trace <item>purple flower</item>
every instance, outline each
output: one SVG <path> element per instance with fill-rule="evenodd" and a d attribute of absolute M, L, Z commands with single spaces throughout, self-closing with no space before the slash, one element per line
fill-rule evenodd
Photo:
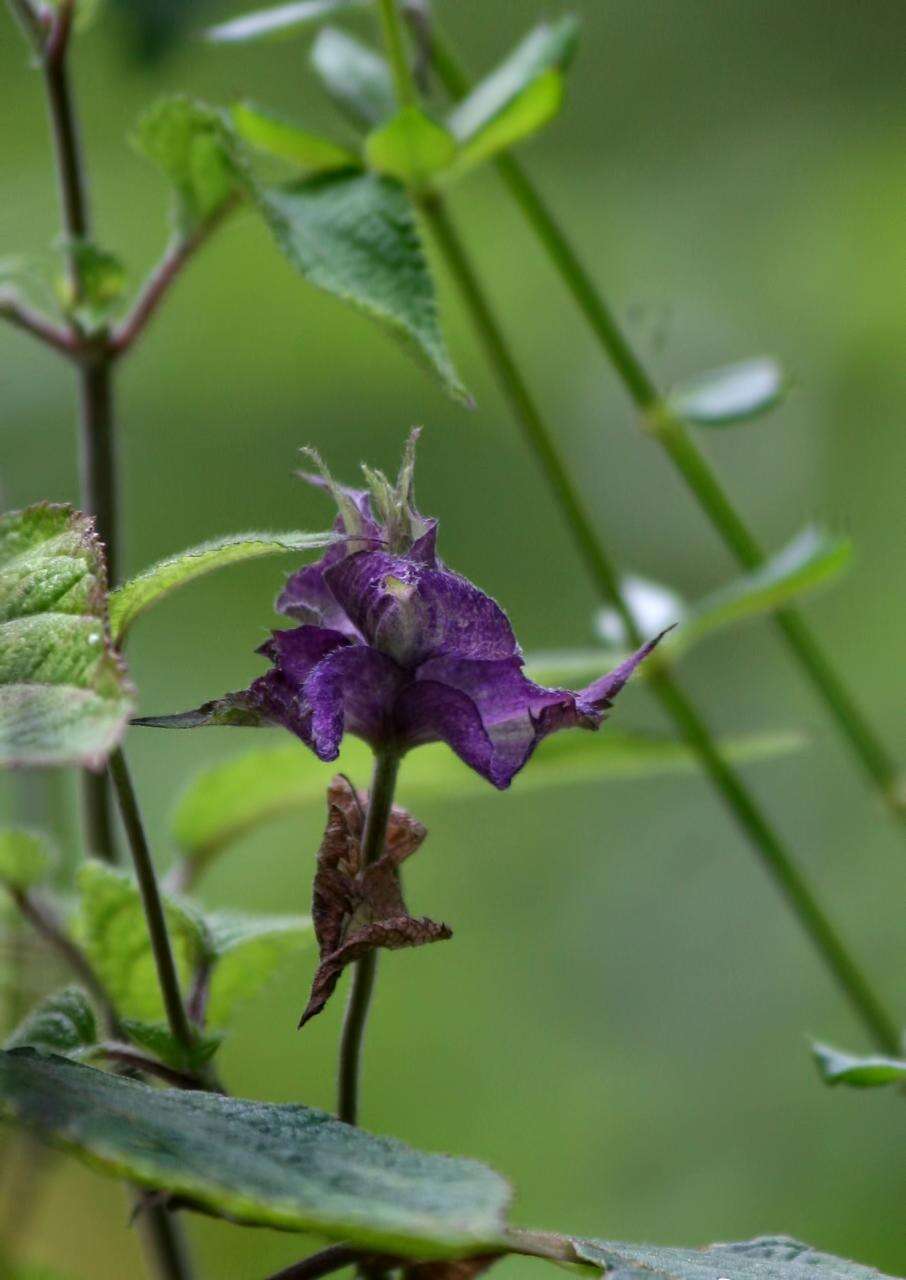
<path fill-rule="evenodd" d="M 395 487 L 381 473 L 365 470 L 370 492 L 338 487 L 321 466 L 322 476 L 305 478 L 330 490 L 339 505 L 338 530 L 346 536 L 317 561 L 291 576 L 277 602 L 278 611 L 302 623 L 293 629 L 276 631 L 260 650 L 273 666 L 247 689 L 183 715 L 142 721 L 159 725 L 280 724 L 294 733 L 324 761 L 336 759 L 345 732 L 362 738 L 375 750 L 404 752 L 423 744 L 443 740 L 471 767 L 499 788 L 507 787 L 543 738 L 563 728 L 597 729 L 612 701 L 657 640 L 650 641 L 617 668 L 579 692 L 541 687 L 524 676 L 523 659 L 507 616 L 495 601 L 442 563 L 436 553 L 437 522 L 420 516 L 413 503 L 414 444 L 418 433 L 412 433 Z"/>

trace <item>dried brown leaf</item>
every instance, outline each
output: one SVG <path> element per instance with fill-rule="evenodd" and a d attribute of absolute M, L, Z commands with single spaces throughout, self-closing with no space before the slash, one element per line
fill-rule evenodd
<path fill-rule="evenodd" d="M 418 946 L 452 937 L 449 927 L 430 920 L 412 918 L 406 909 L 398 873 L 399 865 L 420 847 L 427 833 L 425 827 L 400 807 L 392 808 L 382 855 L 371 866 L 364 866 L 361 846 L 368 795 L 356 792 L 347 778 L 337 774 L 328 788 L 328 820 L 318 855 L 314 884 L 312 913 L 321 959 L 313 981 L 310 998 L 299 1023 L 300 1027 L 322 1010 L 333 992 L 344 968 L 376 948 L 393 950 Z"/>

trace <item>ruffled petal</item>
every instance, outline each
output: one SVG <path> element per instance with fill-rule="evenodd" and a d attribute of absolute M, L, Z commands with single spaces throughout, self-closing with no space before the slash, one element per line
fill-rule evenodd
<path fill-rule="evenodd" d="M 403 690 L 396 703 L 396 724 L 401 740 L 411 747 L 435 741 L 445 741 L 465 763 L 497 786 L 502 785 L 494 778 L 492 745 L 475 705 L 467 695 L 449 686 L 429 679 L 409 685 Z"/>
<path fill-rule="evenodd" d="M 408 558 L 380 552 L 360 552 L 327 569 L 324 578 L 341 608 L 367 640 L 405 666 L 414 666 L 434 656 L 493 659 L 514 657 L 518 651 L 513 631 L 503 610 L 493 600 L 461 576 L 438 568 L 429 568 Z"/>
<path fill-rule="evenodd" d="M 353 644 L 332 652 L 311 670 L 302 687 L 303 702 L 310 715 L 310 740 L 316 754 L 323 760 L 336 759 L 344 732 L 351 732 L 378 748 L 394 739 L 394 708 L 398 694 L 406 682 L 406 675 L 390 658 L 369 646 Z"/>

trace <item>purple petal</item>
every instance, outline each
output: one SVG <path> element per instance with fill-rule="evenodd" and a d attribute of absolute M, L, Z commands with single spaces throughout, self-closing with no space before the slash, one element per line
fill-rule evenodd
<path fill-rule="evenodd" d="M 349 645 L 353 642 L 348 636 L 337 630 L 309 625 L 304 625 L 293 629 L 273 631 L 270 639 L 257 651 L 268 657 L 279 668 L 290 682 L 300 687 L 312 669 L 335 649 Z"/>
<path fill-rule="evenodd" d="M 493 773 L 493 751 L 491 742 L 475 705 L 467 695 L 449 686 L 427 679 L 410 685 L 399 696 L 396 706 L 396 723 L 401 736 L 410 747 L 438 740 L 446 742 L 467 765 L 498 786 Z"/>
<path fill-rule="evenodd" d="M 442 569 L 428 568 L 407 558 L 379 552 L 360 552 L 327 569 L 324 578 L 342 608 L 366 639 L 408 667 L 435 656 L 494 659 L 513 657 L 518 650 L 507 616 L 494 601 L 461 576 Z"/>
<path fill-rule="evenodd" d="M 600 710 L 606 710 L 627 682 L 637 667 L 652 651 L 667 632 L 669 628 L 645 644 L 615 669 L 584 688 L 578 695 L 579 701 Z"/>
<path fill-rule="evenodd" d="M 303 700 L 310 713 L 310 729 L 311 745 L 322 760 L 336 759 L 344 732 L 349 731 L 377 747 L 390 741 L 394 736 L 394 706 L 398 694 L 406 680 L 405 674 L 389 657 L 366 645 L 350 645 L 331 653 L 310 672 L 303 686 Z"/>

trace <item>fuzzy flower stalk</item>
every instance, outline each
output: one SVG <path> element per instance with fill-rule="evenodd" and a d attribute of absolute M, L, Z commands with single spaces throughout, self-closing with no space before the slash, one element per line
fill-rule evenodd
<path fill-rule="evenodd" d="M 650 641 L 619 666 L 578 692 L 541 686 L 526 678 L 523 658 L 507 615 L 493 599 L 444 564 L 437 554 L 437 520 L 420 515 L 415 505 L 413 477 L 417 431 L 411 432 L 395 485 L 382 473 L 363 466 L 367 489 L 351 489 L 335 482 L 315 452 L 307 451 L 318 471 L 301 477 L 331 493 L 339 509 L 335 526 L 340 538 L 319 561 L 291 574 L 275 607 L 300 625 L 276 631 L 259 650 L 272 668 L 246 688 L 182 714 L 139 720 L 143 725 L 185 728 L 207 725 L 284 726 L 325 761 L 335 760 L 346 732 L 365 740 L 377 755 L 401 757 L 418 746 L 442 740 L 469 766 L 499 789 L 507 788 L 545 736 L 564 729 L 597 730 L 613 700 L 660 637 Z"/>

